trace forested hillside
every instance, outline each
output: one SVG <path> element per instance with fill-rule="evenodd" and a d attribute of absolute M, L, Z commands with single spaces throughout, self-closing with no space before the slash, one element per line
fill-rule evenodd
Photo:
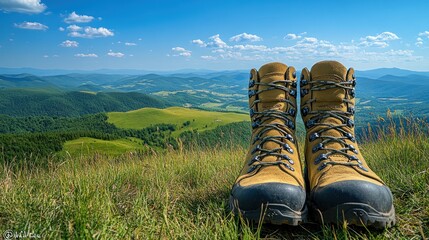
<path fill-rule="evenodd" d="M 163 108 L 171 105 L 158 97 L 150 96 L 145 94 L 133 92 L 122 93 L 120 92 L 101 92 L 97 93 L 93 92 L 77 91 L 66 92 L 49 89 L 4 89 L 0 91 L 0 114 L 15 116 L 76 116 L 94 113 L 116 111 L 127 111 L 140 108 L 147 107 Z"/>

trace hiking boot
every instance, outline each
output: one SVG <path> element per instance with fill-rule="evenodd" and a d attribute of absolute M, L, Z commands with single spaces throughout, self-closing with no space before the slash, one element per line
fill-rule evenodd
<path fill-rule="evenodd" d="M 305 146 L 305 155 L 308 173 L 309 189 L 309 204 L 317 221 L 324 223 L 346 223 L 362 226 L 372 226 L 378 228 L 390 227 L 395 224 L 395 211 L 393 205 L 393 198 L 390 190 L 385 184 L 368 166 L 360 152 L 355 138 L 354 127 L 355 99 L 355 80 L 353 67 L 347 70 L 341 63 L 334 61 L 322 61 L 314 65 L 309 73 L 307 67 L 302 70 L 300 83 L 301 103 L 301 113 L 307 130 Z"/>
<path fill-rule="evenodd" d="M 250 145 L 243 168 L 232 189 L 230 199 L 230 207 L 236 213 L 253 222 L 265 222 L 275 224 L 282 224 L 297 225 L 306 219 L 307 212 L 305 204 L 306 199 L 305 184 L 302 173 L 295 134 L 296 98 L 296 72 L 294 67 L 289 67 L 281 63 L 270 63 L 262 66 L 259 70 L 252 69 L 250 73 L 249 90 L 249 96 L 250 114 L 252 126 L 252 135 Z"/>

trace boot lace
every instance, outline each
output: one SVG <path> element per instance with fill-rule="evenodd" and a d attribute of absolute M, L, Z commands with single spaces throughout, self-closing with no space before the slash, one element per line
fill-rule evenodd
<path fill-rule="evenodd" d="M 355 144 L 356 140 L 352 132 L 352 128 L 354 127 L 354 122 L 351 118 L 355 112 L 352 101 L 344 97 L 343 102 L 344 103 L 348 104 L 347 112 L 331 110 L 327 111 L 322 110 L 310 111 L 308 107 L 304 107 L 302 110 L 302 115 L 312 114 L 314 116 L 306 122 L 306 128 L 309 129 L 319 125 L 323 127 L 316 132 L 312 133 L 309 137 L 309 141 L 311 142 L 317 139 L 323 140 L 312 148 L 312 152 L 315 153 L 322 150 L 326 150 L 315 159 L 314 164 L 322 163 L 318 168 L 319 171 L 325 168 L 329 165 L 336 165 L 355 166 L 360 168 L 365 171 L 369 171 L 362 164 L 358 157 L 353 154 L 359 154 L 353 144 L 348 144 L 345 140 L 349 140 Z M 351 98 L 354 98 L 354 87 L 356 83 L 355 80 L 342 82 L 328 81 L 309 81 L 304 84 L 311 84 L 310 91 L 318 91 L 336 88 L 345 89 L 348 94 Z M 340 120 L 343 124 L 332 124 L 320 121 L 327 118 L 334 118 Z M 330 130 L 335 130 L 341 133 L 341 137 L 337 137 L 321 134 Z M 347 162 L 341 161 L 335 161 L 330 157 L 337 154 L 345 156 L 348 160 Z M 341 144 L 342 148 L 339 149 L 326 147 L 326 144 L 330 143 L 333 142 Z M 310 104 L 317 99 L 309 99 L 304 105 Z M 307 94 L 306 89 L 301 89 L 301 95 Z"/>
<path fill-rule="evenodd" d="M 285 150 L 292 155 L 293 150 L 288 143 L 284 142 L 287 140 L 294 144 L 295 140 L 291 134 L 285 129 L 295 129 L 294 118 L 296 114 L 296 107 L 295 103 L 288 99 L 282 99 L 277 101 L 286 103 L 291 106 L 287 112 L 273 109 L 266 110 L 259 112 L 252 109 L 258 103 L 262 101 L 258 99 L 258 95 L 264 92 L 279 89 L 283 91 L 290 96 L 296 97 L 296 82 L 291 80 L 279 80 L 268 83 L 262 83 L 251 80 L 249 86 L 249 87 L 253 87 L 254 85 L 267 86 L 267 89 L 257 90 L 249 90 L 249 98 L 255 96 L 256 96 L 256 100 L 250 105 L 250 116 L 252 120 L 252 126 L 253 130 L 261 129 L 254 137 L 252 144 L 258 143 L 251 153 L 252 155 L 256 154 L 248 164 L 250 167 L 247 173 L 249 173 L 257 169 L 258 167 L 274 165 L 282 165 L 292 171 L 296 170 L 292 166 L 295 162 L 287 155 L 282 151 Z M 268 142 L 273 142 L 279 144 L 280 148 L 269 149 L 263 148 L 263 145 Z M 274 162 L 263 162 L 262 160 L 269 156 L 274 156 L 278 159 Z M 280 135 L 276 135 L 264 136 L 269 130 L 276 130 Z M 275 119 L 281 119 L 283 123 L 267 123 Z M 292 88 L 287 87 L 289 84 Z"/>

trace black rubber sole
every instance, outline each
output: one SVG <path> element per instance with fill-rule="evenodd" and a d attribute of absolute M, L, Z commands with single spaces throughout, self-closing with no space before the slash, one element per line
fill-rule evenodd
<path fill-rule="evenodd" d="M 369 205 L 360 203 L 345 203 L 324 211 L 319 210 L 315 205 L 311 204 L 310 203 L 312 214 L 316 221 L 322 224 L 342 224 L 346 222 L 351 225 L 370 227 L 381 229 L 392 227 L 396 223 L 395 216 L 395 211 L 393 206 L 389 212 L 385 213 L 379 212 L 373 208 Z"/>
<path fill-rule="evenodd" d="M 297 211 L 293 210 L 285 204 L 281 204 L 269 203 L 263 205 L 257 209 L 253 210 L 243 210 L 238 207 L 234 199 L 231 195 L 229 199 L 229 204 L 230 210 L 236 214 L 241 216 L 245 219 L 254 223 L 266 223 L 278 225 L 289 225 L 296 226 L 307 221 L 308 212 L 306 207 L 301 211 Z"/>

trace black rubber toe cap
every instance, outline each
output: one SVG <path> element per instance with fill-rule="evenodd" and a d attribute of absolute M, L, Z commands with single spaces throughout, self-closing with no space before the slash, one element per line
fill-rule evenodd
<path fill-rule="evenodd" d="M 351 180 L 349 181 L 343 181 L 330 184 L 329 185 L 314 189 L 311 193 L 310 201 L 320 210 L 324 211 L 345 203 L 360 203 L 369 205 L 379 212 L 388 212 L 392 209 L 393 199 L 391 192 L 388 187 L 374 184 L 366 181 Z"/>
<path fill-rule="evenodd" d="M 295 211 L 300 211 L 304 208 L 306 197 L 306 193 L 302 187 L 281 183 L 265 183 L 261 184 L 257 184 L 248 186 L 241 186 L 237 184 L 233 186 L 232 193 L 233 200 L 238 202 L 238 207 L 242 210 L 255 210 L 260 208 L 262 204 L 270 203 L 275 204 L 283 204 Z"/>

